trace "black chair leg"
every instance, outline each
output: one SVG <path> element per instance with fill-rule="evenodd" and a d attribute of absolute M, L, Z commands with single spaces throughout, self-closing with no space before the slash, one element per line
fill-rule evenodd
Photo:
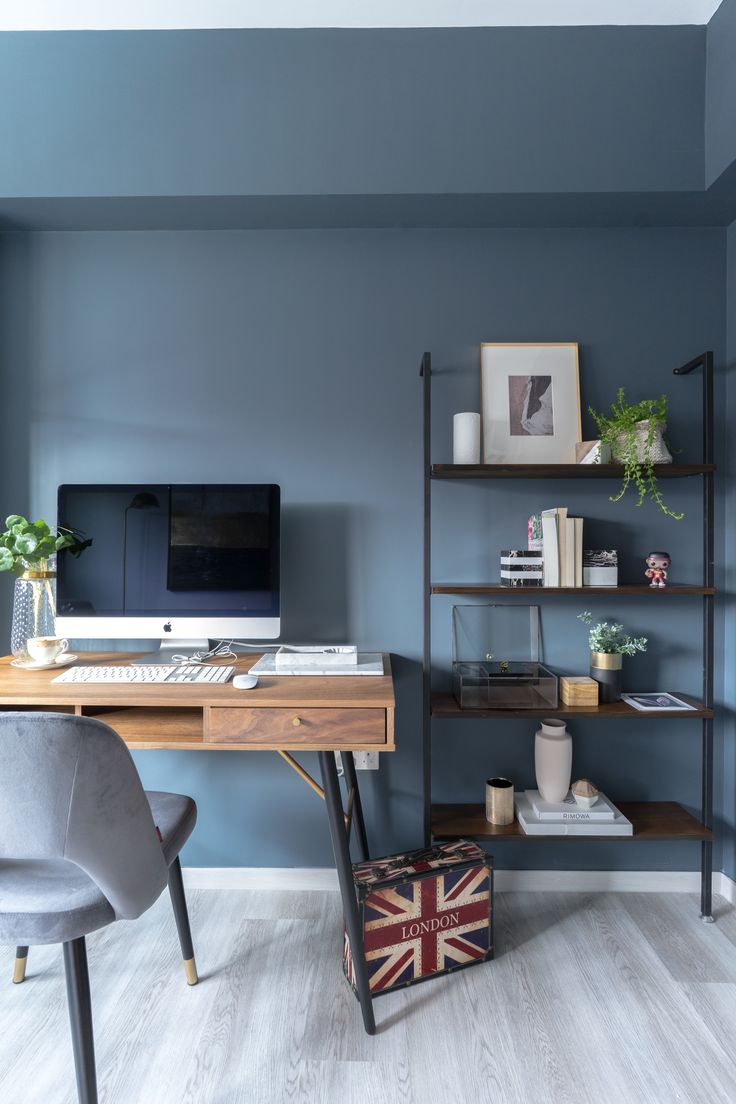
<path fill-rule="evenodd" d="M 63 944 L 63 949 L 69 1012 L 79 1104 L 98 1104 L 91 1003 L 85 938 L 81 937 Z"/>
<path fill-rule="evenodd" d="M 16 956 L 13 975 L 13 983 L 19 984 L 25 981 L 27 960 L 29 950 L 28 946 L 18 946 L 16 949 Z"/>
<path fill-rule="evenodd" d="M 180 861 L 178 856 L 169 868 L 169 876 L 168 883 L 184 964 L 187 983 L 191 985 L 197 985 L 198 977 L 193 947 Z"/>

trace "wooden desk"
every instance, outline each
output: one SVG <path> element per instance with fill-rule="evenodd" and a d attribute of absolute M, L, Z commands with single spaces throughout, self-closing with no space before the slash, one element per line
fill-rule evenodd
<path fill-rule="evenodd" d="M 394 700 L 390 658 L 384 654 L 384 676 L 260 676 L 257 688 L 251 691 L 235 690 L 231 682 L 223 685 L 191 684 L 96 684 L 52 683 L 56 671 L 28 672 L 10 666 L 10 657 L 0 658 L 0 709 L 62 713 L 98 718 L 114 729 L 132 750 L 161 749 L 196 751 L 276 751 L 325 799 L 348 932 L 353 948 L 362 947 L 362 934 L 353 883 L 349 836 L 354 823 L 361 859 L 369 858 L 367 839 L 353 756 L 353 751 L 394 751 Z M 374 1033 L 375 1025 L 365 959 L 356 955 L 356 980 L 366 1032 Z M 322 788 L 294 760 L 291 752 L 318 751 L 322 778 Z M 125 664 L 140 653 L 82 653 L 81 663 Z M 347 789 L 347 813 L 344 808 L 335 761 L 335 751 L 341 752 Z M 255 654 L 235 660 L 236 673 L 246 673 L 259 656 Z"/>

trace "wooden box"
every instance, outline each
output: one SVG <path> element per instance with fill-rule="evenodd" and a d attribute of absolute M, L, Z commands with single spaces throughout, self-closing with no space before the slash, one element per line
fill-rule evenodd
<path fill-rule="evenodd" d="M 587 676 L 560 676 L 560 693 L 561 699 L 564 704 L 575 706 L 596 706 L 598 702 L 599 687 L 595 680 Z"/>
<path fill-rule="evenodd" d="M 353 867 L 355 888 L 359 901 L 370 989 L 374 995 L 406 986 L 488 960 L 493 956 L 492 922 L 493 869 L 491 857 L 472 842 L 460 840 L 421 850 L 357 864 Z M 344 943 L 343 968 L 349 982 L 355 991 L 355 981 L 350 943 L 346 932 Z"/>

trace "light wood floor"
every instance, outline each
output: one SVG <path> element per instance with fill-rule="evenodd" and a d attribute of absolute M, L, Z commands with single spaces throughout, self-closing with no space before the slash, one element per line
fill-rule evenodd
<path fill-rule="evenodd" d="M 339 901 L 336 894 L 201 890 L 188 893 L 201 982 L 192 990 L 185 985 L 172 917 L 165 897 L 140 921 L 116 924 L 88 940 L 102 1104 L 415 1104 L 472 1101 L 506 1104 L 733 1104 L 736 1094 L 736 911 L 717 899 L 718 923 L 706 926 L 698 919 L 697 900 L 689 895 L 517 893 L 497 896 L 495 961 L 376 1000 L 379 1034 L 371 1039 L 362 1032 L 358 1007 L 341 976 Z M 12 951 L 5 952 L 0 997 L 0 1100 L 9 1104 L 72 1104 L 76 1102 L 60 949 L 32 948 L 27 983 L 11 985 Z"/>

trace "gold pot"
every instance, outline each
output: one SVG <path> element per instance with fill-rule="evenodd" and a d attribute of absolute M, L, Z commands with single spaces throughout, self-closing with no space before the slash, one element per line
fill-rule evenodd
<path fill-rule="evenodd" d="M 620 670 L 622 667 L 622 659 L 623 657 L 621 653 L 613 653 L 597 652 L 591 651 L 590 656 L 590 665 L 599 669 L 606 670 Z"/>

